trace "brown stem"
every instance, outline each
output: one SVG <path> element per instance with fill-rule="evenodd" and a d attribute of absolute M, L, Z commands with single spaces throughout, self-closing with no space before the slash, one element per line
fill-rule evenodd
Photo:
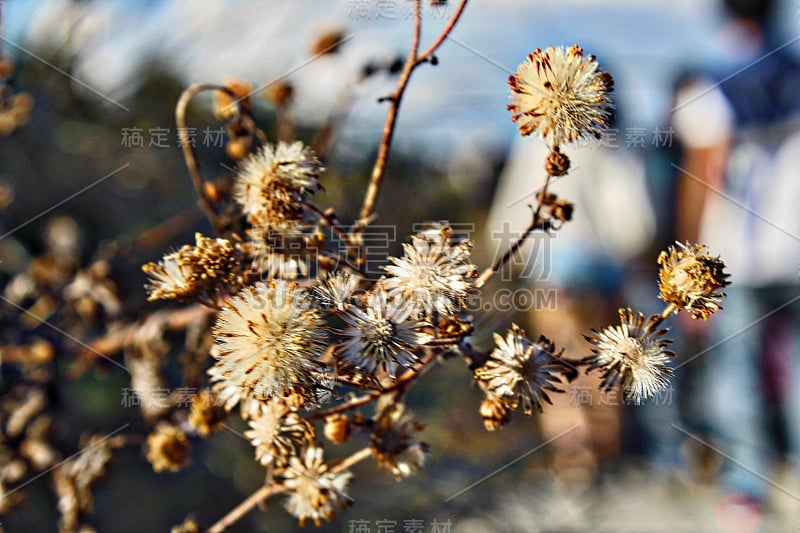
<path fill-rule="evenodd" d="M 653 327 L 657 327 L 666 320 L 669 316 L 673 314 L 674 311 L 678 309 L 677 304 L 670 303 L 661 313 L 653 324 Z"/>
<path fill-rule="evenodd" d="M 383 131 L 383 135 L 371 176 L 370 182 L 363 203 L 357 227 L 365 225 L 373 212 L 385 171 L 396 123 L 397 115 L 401 100 L 412 73 L 417 64 L 417 55 L 419 48 L 421 28 L 421 0 L 414 0 L 414 33 L 411 47 L 400 75 L 395 91 L 388 100 L 390 105 Z"/>
<path fill-rule="evenodd" d="M 265 485 L 256 490 L 247 498 L 233 509 L 226 515 L 208 529 L 208 533 L 220 533 L 224 531 L 244 516 L 256 506 L 266 499 L 272 496 L 286 491 L 286 487 L 279 484 Z M 336 474 L 371 456 L 371 449 L 367 447 L 356 452 L 330 468 L 330 472 Z"/>
<path fill-rule="evenodd" d="M 467 4 L 468 0 L 462 0 L 448 23 L 434 42 L 423 52 L 418 56 L 417 61 L 418 65 L 429 60 L 438 48 L 447 38 L 461 16 Z"/>
<path fill-rule="evenodd" d="M 211 84 L 200 83 L 192 85 L 183 91 L 176 106 L 175 115 L 179 138 L 187 168 L 198 196 L 198 203 L 215 229 L 219 227 L 219 221 L 212 202 L 205 191 L 204 184 L 199 168 L 196 151 L 189 138 L 186 123 L 186 109 L 192 98 L 203 91 L 223 91 L 236 103 L 237 114 L 241 112 L 237 95 L 227 87 Z"/>

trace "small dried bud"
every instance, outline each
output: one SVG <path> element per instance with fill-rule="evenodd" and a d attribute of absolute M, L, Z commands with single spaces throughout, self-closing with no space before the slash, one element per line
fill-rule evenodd
<path fill-rule="evenodd" d="M 252 92 L 252 85 L 241 80 L 229 79 L 224 85 L 232 94 L 219 90 L 214 93 L 215 96 L 213 106 L 214 115 L 221 120 L 226 120 L 236 115 L 238 108 L 248 114 L 252 112 L 252 106 L 249 97 Z"/>
<path fill-rule="evenodd" d="M 189 459 L 190 444 L 185 434 L 173 426 L 166 424 L 161 424 L 147 437 L 147 451 L 146 455 L 148 460 L 152 465 L 154 471 L 158 473 L 167 470 L 173 472 L 177 472 L 180 468 L 188 463 Z"/>
<path fill-rule="evenodd" d="M 270 103 L 276 106 L 286 106 L 291 104 L 294 94 L 294 88 L 290 83 L 283 81 L 279 81 L 273 83 L 266 87 L 263 93 L 265 99 Z"/>
<path fill-rule="evenodd" d="M 572 219 L 572 215 L 574 210 L 574 206 L 572 203 L 565 200 L 556 200 L 550 207 L 550 216 L 561 222 L 566 222 Z"/>
<path fill-rule="evenodd" d="M 312 45 L 311 50 L 312 56 L 335 54 L 339 51 L 343 43 L 344 33 L 344 29 L 334 29 L 325 32 L 317 36 Z"/>
<path fill-rule="evenodd" d="M 484 399 L 479 410 L 481 416 L 483 420 L 484 426 L 487 431 L 493 431 L 506 425 L 510 420 L 510 413 L 502 400 L 492 395 Z"/>
<path fill-rule="evenodd" d="M 249 153 L 252 143 L 252 136 L 242 136 L 228 141 L 225 146 L 226 155 L 231 159 L 237 161 L 246 157 Z"/>
<path fill-rule="evenodd" d="M 226 417 L 227 413 L 224 408 L 217 400 L 215 395 L 206 390 L 203 390 L 192 398 L 191 408 L 189 416 L 189 423 L 196 429 L 198 434 L 203 437 L 208 437 L 221 427 Z"/>
<path fill-rule="evenodd" d="M 338 413 L 326 417 L 324 431 L 325 437 L 334 444 L 341 444 L 347 441 L 351 434 L 351 428 L 349 418 L 344 413 Z"/>
<path fill-rule="evenodd" d="M 551 176 L 556 177 L 566 175 L 570 168 L 570 160 L 566 154 L 562 153 L 557 146 L 552 149 L 545 162 L 545 171 Z"/>

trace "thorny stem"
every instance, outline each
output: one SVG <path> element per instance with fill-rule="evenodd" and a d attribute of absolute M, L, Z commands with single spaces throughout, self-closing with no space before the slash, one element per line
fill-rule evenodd
<path fill-rule="evenodd" d="M 265 485 L 258 489 L 221 519 L 208 529 L 208 533 L 220 533 L 224 531 L 239 520 L 256 506 L 266 499 L 272 496 L 286 491 L 286 487 L 279 484 Z M 371 456 L 372 454 L 370 447 L 365 447 L 346 458 L 330 468 L 330 472 L 336 474 L 346 469 Z"/>
<path fill-rule="evenodd" d="M 175 115 L 179 138 L 187 168 L 198 196 L 198 203 L 215 229 L 219 228 L 219 219 L 211 201 L 205 191 L 204 184 L 199 168 L 196 151 L 189 138 L 186 123 L 186 109 L 192 98 L 203 91 L 220 91 L 226 93 L 236 104 L 237 113 L 242 113 L 236 93 L 226 87 L 213 84 L 200 83 L 192 85 L 183 91 L 176 106 Z"/>
<path fill-rule="evenodd" d="M 538 204 L 533 214 L 532 220 L 530 224 L 523 233 L 511 246 L 502 257 L 497 260 L 492 266 L 484 270 L 474 283 L 474 288 L 481 288 L 519 249 L 524 243 L 529 236 L 535 229 L 543 227 L 543 221 L 540 217 L 542 207 L 547 194 L 547 191 L 552 175 L 548 174 L 544 184 L 538 196 Z"/>

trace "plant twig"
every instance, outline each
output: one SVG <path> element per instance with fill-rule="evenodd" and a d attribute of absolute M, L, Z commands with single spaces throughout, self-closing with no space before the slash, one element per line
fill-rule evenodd
<path fill-rule="evenodd" d="M 417 65 L 430 60 L 433 56 L 440 45 L 446 40 L 450 33 L 457 23 L 463 12 L 467 4 L 468 0 L 462 0 L 456 9 L 456 10 L 447 24 L 435 41 L 423 52 L 417 57 Z"/>

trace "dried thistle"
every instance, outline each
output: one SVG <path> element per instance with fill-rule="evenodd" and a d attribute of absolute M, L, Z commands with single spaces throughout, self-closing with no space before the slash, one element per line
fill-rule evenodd
<path fill-rule="evenodd" d="M 659 255 L 658 264 L 661 265 L 658 282 L 661 299 L 689 312 L 694 319 L 706 320 L 715 312 L 722 309 L 721 302 L 725 294 L 720 290 L 730 284 L 728 280 L 729 274 L 724 272 L 725 264 L 719 257 L 715 257 L 703 252 L 705 245 L 694 245 L 687 243 L 676 242 L 676 246 L 671 246 Z"/>
<path fill-rule="evenodd" d="M 189 463 L 190 444 L 186 435 L 181 431 L 172 425 L 161 423 L 156 428 L 147 438 L 147 451 L 146 456 L 156 474 L 166 470 L 176 472 Z"/>
<path fill-rule="evenodd" d="M 559 375 L 562 367 L 558 362 L 558 356 L 554 354 L 555 346 L 545 336 L 540 336 L 535 342 L 531 342 L 524 331 L 513 323 L 505 338 L 495 333 L 494 338 L 496 346 L 483 366 L 475 369 L 475 376 L 495 398 L 502 401 L 508 409 L 521 408 L 526 415 L 530 414 L 534 406 L 541 412 L 543 402 L 551 403 L 546 391 L 561 392 L 554 384 L 560 381 Z"/>
<path fill-rule="evenodd" d="M 318 312 L 312 308 L 312 301 L 307 291 L 292 283 L 272 279 L 267 283 L 261 282 L 241 290 L 219 314 L 213 333 L 218 343 L 219 353 L 214 353 L 216 370 L 208 372 L 218 384 L 217 389 L 222 390 L 230 386 L 238 387 L 244 396 L 263 401 L 275 396 L 281 396 L 293 390 L 297 391 L 318 381 L 319 357 L 326 348 L 327 332 Z M 227 403 L 230 393 L 220 393 L 221 400 Z"/>
<path fill-rule="evenodd" d="M 296 447 L 313 444 L 314 434 L 314 429 L 312 425 L 295 411 L 291 410 L 282 398 L 273 398 L 263 404 L 260 414 L 249 422 L 250 428 L 244 434 L 255 448 L 255 458 L 264 466 L 275 465 L 281 467 L 287 464 L 290 457 L 294 456 Z"/>
<path fill-rule="evenodd" d="M 379 402 L 378 407 L 380 414 L 371 432 L 370 439 L 372 453 L 376 458 L 379 465 L 389 470 L 398 481 L 409 476 L 424 465 L 425 457 L 429 450 L 428 443 L 416 440 L 416 434 L 425 428 L 425 424 L 420 423 L 410 410 L 403 404 L 396 404 L 383 408 L 383 402 Z"/>
<path fill-rule="evenodd" d="M 661 338 L 668 329 L 657 329 L 660 319 L 656 314 L 645 320 L 643 313 L 636 314 L 630 309 L 619 309 L 621 325 L 608 327 L 601 331 L 592 330 L 593 336 L 584 336 L 592 346 L 593 355 L 584 358 L 583 362 L 589 366 L 589 371 L 596 369 L 601 370 L 603 374 L 602 386 L 607 392 L 621 382 L 624 398 L 637 404 L 666 388 L 672 372 L 667 366 L 667 362 L 674 353 L 666 349 L 671 340 Z"/>
<path fill-rule="evenodd" d="M 301 455 L 292 457 L 287 468 L 280 473 L 284 480 L 284 486 L 288 489 L 289 497 L 286 503 L 286 507 L 290 514 L 298 518 L 301 528 L 310 518 L 316 526 L 321 526 L 321 520 L 333 521 L 337 515 L 337 508 L 343 509 L 353 503 L 345 491 L 352 476 L 349 472 L 332 473 L 324 462 L 322 448 L 312 446 L 306 449 Z"/>
<path fill-rule="evenodd" d="M 509 77 L 513 103 L 508 105 L 508 109 L 513 112 L 512 120 L 517 123 L 520 133 L 525 136 L 535 133 L 543 138 L 550 138 L 555 146 L 574 141 L 582 137 L 599 137 L 601 132 L 607 125 L 612 115 L 612 104 L 608 96 L 613 89 L 613 79 L 609 73 L 600 71 L 595 56 L 585 56 L 581 48 L 575 45 L 568 49 L 551 46 L 544 50 L 536 49 L 518 68 L 514 75 Z"/>

